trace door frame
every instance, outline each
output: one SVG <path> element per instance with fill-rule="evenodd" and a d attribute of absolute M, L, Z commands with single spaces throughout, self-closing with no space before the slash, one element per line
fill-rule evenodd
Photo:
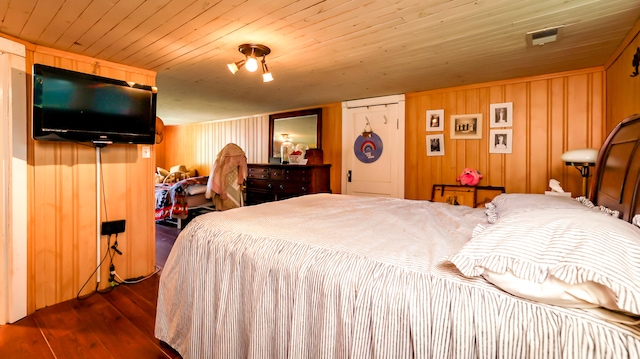
<path fill-rule="evenodd" d="M 1 163 L 0 180 L 3 193 L 0 197 L 0 227 L 1 231 L 0 246 L 0 325 L 17 321 L 27 315 L 27 164 L 27 141 L 28 143 L 26 64 L 26 47 L 22 44 L 0 37 L 0 70 L 2 74 L 0 81 L 2 108 L 0 115 L 0 135 L 4 139 L 0 153 Z"/>
<path fill-rule="evenodd" d="M 404 198 L 405 174 L 405 94 L 398 94 L 379 97 L 353 100 L 346 101 L 342 102 L 342 132 L 343 134 L 342 143 L 341 187 L 346 194 L 347 184 L 347 167 L 349 152 L 353 147 L 353 138 L 346 138 L 347 124 L 345 120 L 345 111 L 349 109 L 383 105 L 398 104 L 398 117 L 396 120 L 396 124 L 399 135 L 397 143 L 398 148 L 391 160 L 398 164 L 398 170 L 394 177 L 398 198 Z"/>

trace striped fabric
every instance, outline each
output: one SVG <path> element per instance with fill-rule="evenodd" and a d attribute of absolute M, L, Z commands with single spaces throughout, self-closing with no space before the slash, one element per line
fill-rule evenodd
<path fill-rule="evenodd" d="M 452 265 L 441 260 L 463 249 L 477 223 L 487 223 L 484 210 L 431 202 L 319 194 L 198 216 L 181 232 L 162 272 L 158 298 L 155 336 L 179 351 L 184 358 L 542 358 L 631 358 L 640 356 L 640 328 L 609 323 L 581 310 L 563 308 L 522 300 L 503 292 L 481 278 L 466 278 Z"/>
<path fill-rule="evenodd" d="M 509 272 L 518 278 L 541 284 L 551 276 L 567 284 L 572 284 L 595 282 L 609 288 L 615 295 L 617 307 L 609 309 L 621 310 L 636 315 L 640 315 L 640 230 L 629 223 L 596 211 L 578 211 L 571 209 L 552 209 L 515 214 L 501 219 L 498 223 L 478 232 L 474 231 L 474 237 L 465 245 L 463 249 L 448 259 L 452 263 L 466 276 L 481 276 L 485 270 L 502 274 Z"/>
<path fill-rule="evenodd" d="M 579 196 L 581 197 L 576 197 L 576 200 L 581 203 L 588 207 L 599 211 L 604 214 L 606 214 L 616 218 L 620 218 L 620 212 L 617 210 L 613 210 L 607 207 L 603 206 L 597 206 L 592 203 L 588 198 L 584 196 Z"/>
<path fill-rule="evenodd" d="M 488 222 L 492 224 L 497 222 L 501 218 L 514 214 L 525 212 L 556 209 L 570 209 L 599 211 L 600 207 L 594 209 L 595 206 L 587 199 L 583 197 L 586 201 L 582 201 L 570 197 L 558 196 L 553 196 L 540 194 L 510 193 L 496 196 L 493 200 L 485 205 Z"/>

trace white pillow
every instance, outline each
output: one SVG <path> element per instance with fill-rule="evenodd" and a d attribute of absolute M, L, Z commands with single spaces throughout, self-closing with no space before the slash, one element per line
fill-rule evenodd
<path fill-rule="evenodd" d="M 176 166 L 172 166 L 169 171 L 170 173 L 179 172 L 187 172 L 187 167 L 184 165 L 174 165 Z"/>
<path fill-rule="evenodd" d="M 553 278 L 572 286 L 588 284 L 592 282 L 605 287 L 612 292 L 613 296 L 596 297 L 604 292 L 596 288 L 598 295 L 587 295 L 578 299 L 614 310 L 620 310 L 633 315 L 640 315 L 640 229 L 629 223 L 595 211 L 568 209 L 550 209 L 517 213 L 501 218 L 499 222 L 481 231 L 475 231 L 471 240 L 456 254 L 448 258 L 466 277 L 482 276 L 487 271 L 499 274 L 511 273 L 518 278 L 536 285 Z M 517 286 L 504 291 L 527 298 L 526 290 L 518 290 Z M 541 295 L 539 301 L 552 304 L 560 298 Z M 615 297 L 615 306 L 609 302 Z"/>
<path fill-rule="evenodd" d="M 605 286 L 592 281 L 574 284 L 568 284 L 558 279 L 551 275 L 546 278 L 542 283 L 538 283 L 517 277 L 510 271 L 503 273 L 498 273 L 485 269 L 482 276 L 488 281 L 505 291 L 518 296 L 532 300 L 560 306 L 580 308 L 591 308 L 602 307 L 616 310 L 620 310 L 615 301 L 616 298 L 615 293 Z"/>
<path fill-rule="evenodd" d="M 154 180 L 155 184 L 159 184 L 163 183 L 163 182 L 165 178 L 166 177 L 161 175 L 157 173 L 155 174 L 154 175 Z"/>
<path fill-rule="evenodd" d="M 501 194 L 497 196 L 490 202 L 485 204 L 487 219 L 489 223 L 495 223 L 503 217 L 518 213 L 533 211 L 557 209 L 572 209 L 590 211 L 601 211 L 601 207 L 596 207 L 587 199 L 583 197 L 574 198 L 561 196 L 552 196 L 541 194 L 527 194 L 512 193 L 508 194 Z M 616 211 L 615 216 L 619 215 Z"/>
<path fill-rule="evenodd" d="M 162 176 L 164 177 L 168 176 L 170 172 L 165 169 L 161 167 L 157 167 L 157 173 Z"/>

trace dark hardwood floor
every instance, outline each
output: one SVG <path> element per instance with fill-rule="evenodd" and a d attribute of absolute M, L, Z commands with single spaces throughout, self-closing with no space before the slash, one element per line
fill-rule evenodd
<path fill-rule="evenodd" d="M 125 359 L 168 358 L 181 358 L 178 353 L 154 337 L 154 329 L 159 273 L 137 284 L 118 285 L 109 293 L 96 293 L 82 300 L 74 299 L 41 309 L 15 323 L 0 326 L 0 358 L 4 359 L 59 358 Z M 162 268 L 179 231 L 174 227 L 156 224 L 156 249 L 157 265 Z"/>

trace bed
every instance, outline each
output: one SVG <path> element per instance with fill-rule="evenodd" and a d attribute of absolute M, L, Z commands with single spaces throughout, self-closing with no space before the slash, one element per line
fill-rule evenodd
<path fill-rule="evenodd" d="M 500 194 L 484 209 L 422 201 L 327 194 L 316 194 L 199 216 L 189 223 L 177 239 L 161 274 L 158 297 L 155 336 L 189 358 L 640 358 L 640 228 L 633 224 L 640 211 L 640 115 L 622 121 L 606 140 L 599 153 L 592 199 L 520 194 Z"/>
<path fill-rule="evenodd" d="M 208 176 L 189 177 L 187 176 L 175 182 L 169 182 L 155 184 L 155 221 L 163 221 L 174 220 L 178 228 L 182 228 L 182 221 L 189 217 L 189 211 L 200 210 L 200 209 L 213 210 L 213 202 L 205 197 L 206 188 L 208 180 Z"/>

